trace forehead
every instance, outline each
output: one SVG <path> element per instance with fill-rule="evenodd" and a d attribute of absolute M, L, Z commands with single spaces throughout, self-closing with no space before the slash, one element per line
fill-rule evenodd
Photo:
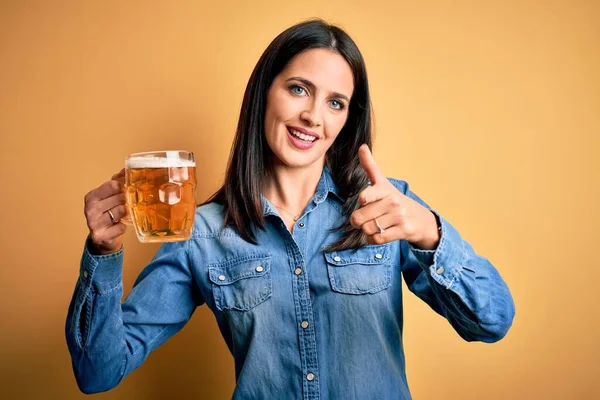
<path fill-rule="evenodd" d="M 285 80 L 291 77 L 299 77 L 310 80 L 319 90 L 340 93 L 350 97 L 353 91 L 353 76 L 351 68 L 344 58 L 339 54 L 328 49 L 309 49 L 295 56 L 288 64 L 281 73 L 279 77 Z"/>

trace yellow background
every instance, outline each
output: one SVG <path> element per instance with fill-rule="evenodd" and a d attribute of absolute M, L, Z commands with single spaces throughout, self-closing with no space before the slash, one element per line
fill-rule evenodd
<path fill-rule="evenodd" d="M 120 169 L 127 153 L 155 149 L 189 149 L 197 154 L 200 202 L 217 189 L 223 176 L 246 82 L 263 49 L 283 28 L 317 15 L 346 28 L 364 53 L 369 71 L 377 126 L 375 156 L 386 175 L 408 180 L 414 190 L 453 223 L 477 251 L 492 259 L 509 285 L 518 308 L 514 325 L 505 340 L 493 345 L 463 342 L 448 323 L 410 293 L 405 294 L 405 343 L 408 379 L 415 399 L 588 399 L 600 393 L 598 307 L 600 284 L 599 230 L 600 114 L 600 2 L 594 1 L 365 1 L 247 2 L 221 1 L 15 1 L 0 2 L 0 249 L 0 397 L 4 399 L 81 399 L 73 377 L 63 332 L 66 311 L 77 277 L 80 255 L 87 230 L 83 214 L 83 195 Z M 208 309 L 202 306 L 184 330 L 170 340 L 112 391 L 95 397 L 99 399 L 230 399 L 234 385 L 233 363 Z M 157 245 L 141 245 L 127 232 L 124 282 L 127 294 L 135 277 L 156 251 Z"/>

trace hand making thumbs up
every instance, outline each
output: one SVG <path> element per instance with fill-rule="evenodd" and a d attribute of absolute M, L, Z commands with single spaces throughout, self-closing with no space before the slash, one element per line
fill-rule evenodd
<path fill-rule="evenodd" d="M 367 241 L 371 244 L 382 244 L 397 240 L 407 240 L 414 246 L 421 249 L 435 249 L 440 239 L 440 235 L 434 214 L 425 207 L 397 190 L 381 171 L 367 145 L 363 144 L 359 149 L 359 160 L 372 185 L 361 192 L 358 200 L 362 207 L 351 214 L 350 221 L 354 228 L 361 229 L 367 237 Z"/>

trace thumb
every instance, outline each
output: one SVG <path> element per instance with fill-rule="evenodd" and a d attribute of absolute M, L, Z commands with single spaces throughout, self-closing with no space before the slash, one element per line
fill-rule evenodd
<path fill-rule="evenodd" d="M 382 172 L 378 166 L 367 144 L 362 144 L 358 151 L 359 161 L 361 165 L 365 171 L 372 185 L 385 181 L 386 179 Z"/>

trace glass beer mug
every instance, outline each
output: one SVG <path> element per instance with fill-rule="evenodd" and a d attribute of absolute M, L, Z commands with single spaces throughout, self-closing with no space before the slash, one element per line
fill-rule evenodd
<path fill-rule="evenodd" d="M 127 205 L 131 222 L 135 229 L 139 241 L 143 243 L 183 241 L 190 238 L 194 222 L 196 206 L 195 193 L 196 184 L 195 161 L 193 153 L 185 151 L 158 151 L 131 154 L 127 157 L 125 169 L 125 182 Z"/>

